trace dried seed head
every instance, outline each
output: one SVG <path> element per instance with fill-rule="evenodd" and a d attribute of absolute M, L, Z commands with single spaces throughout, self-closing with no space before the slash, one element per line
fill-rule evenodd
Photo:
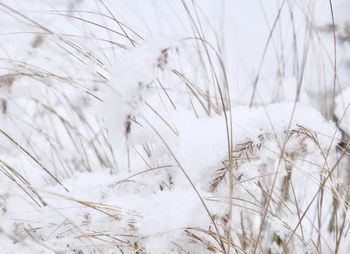
<path fill-rule="evenodd" d="M 131 116 L 129 115 L 128 114 L 127 119 L 125 123 L 125 135 L 128 136 L 130 134 L 131 130 Z"/>
<path fill-rule="evenodd" d="M 157 62 L 157 67 L 161 69 L 162 70 L 164 69 L 164 65 L 166 65 L 168 61 L 168 49 L 170 48 L 166 48 L 161 51 L 161 55 L 158 57 Z"/>
<path fill-rule="evenodd" d="M 6 89 L 10 89 L 10 88 L 12 85 L 15 79 L 15 75 L 13 74 L 8 74 L 0 76 L 0 88 Z"/>

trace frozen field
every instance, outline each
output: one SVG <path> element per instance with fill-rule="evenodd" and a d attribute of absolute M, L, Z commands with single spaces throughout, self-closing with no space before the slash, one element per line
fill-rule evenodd
<path fill-rule="evenodd" d="M 254 0 L 246 1 L 220 0 L 57 0 L 0 0 L 0 253 L 78 253 L 162 254 L 179 253 L 203 254 L 210 253 L 267 253 L 348 253 L 350 249 L 350 206 L 350 0 Z"/>

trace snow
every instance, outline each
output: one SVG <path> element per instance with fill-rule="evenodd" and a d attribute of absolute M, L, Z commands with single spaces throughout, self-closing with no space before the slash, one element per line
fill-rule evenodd
<path fill-rule="evenodd" d="M 337 247 L 337 236 L 343 235 L 338 252 L 343 253 L 350 247 L 350 239 L 347 232 L 348 154 L 345 148 L 350 134 L 349 45 L 347 34 L 349 4 L 343 0 L 334 1 L 336 48 L 336 82 L 334 86 L 334 45 L 329 3 L 316 1 L 273 1 L 262 4 L 258 1 L 234 3 L 230 1 L 173 2 L 163 1 L 93 1 L 87 0 L 50 2 L 32 1 L 4 1 L 0 4 L 2 31 L 0 38 L 0 169 L 2 174 L 0 188 L 0 243 L 4 253 L 227 253 L 229 234 L 232 247 L 240 253 L 281 253 L 288 249 L 290 253 L 334 253 Z M 340 230 L 344 221 L 344 232 Z"/>

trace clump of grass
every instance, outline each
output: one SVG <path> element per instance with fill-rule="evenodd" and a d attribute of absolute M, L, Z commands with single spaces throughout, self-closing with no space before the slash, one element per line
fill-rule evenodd
<path fill-rule="evenodd" d="M 103 103 L 103 92 L 106 87 L 118 95 L 117 85 L 112 83 L 111 63 L 121 55 L 142 45 L 146 36 L 118 19 L 111 7 L 102 1 L 96 3 L 98 11 L 67 11 L 49 10 L 49 14 L 79 26 L 81 34 L 65 33 L 34 19 L 28 14 L 1 2 L 0 8 L 16 22 L 26 24 L 25 29 L 33 29 L 27 34 L 35 36 L 30 47 L 42 53 L 52 50 L 53 56 L 47 56 L 49 62 L 60 56 L 64 65 L 38 66 L 31 60 L 1 59 L 4 65 L 0 79 L 0 87 L 7 90 L 1 98 L 1 114 L 9 123 L 20 127 L 19 134 L 1 126 L 0 133 L 14 148 L 15 160 L 22 160 L 34 171 L 30 173 L 2 154 L 0 160 L 0 171 L 16 186 L 26 195 L 22 198 L 41 213 L 50 207 L 64 222 L 37 223 L 35 228 L 33 222 L 15 222 L 13 232 L 1 231 L 8 239 L 25 245 L 38 243 L 39 247 L 55 252 L 55 246 L 79 253 L 97 253 L 105 251 L 115 251 L 121 253 L 147 253 L 147 241 L 152 238 L 160 239 L 160 244 L 170 232 L 162 232 L 157 235 L 144 235 L 138 224 L 145 215 L 102 201 L 106 197 L 102 193 L 99 202 L 75 198 L 71 191 L 75 184 L 65 184 L 80 173 L 106 172 L 114 179 L 97 191 L 111 192 L 115 195 L 126 194 L 119 189 L 130 188 L 138 194 L 144 185 L 154 193 L 176 191 L 178 175 L 182 175 L 206 216 L 205 227 L 191 226 L 172 230 L 181 232 L 180 237 L 169 240 L 165 252 L 190 253 L 192 249 L 199 248 L 206 253 L 296 253 L 305 247 L 311 253 L 339 252 L 349 244 L 347 215 L 349 199 L 348 179 L 349 153 L 349 141 L 346 135 L 339 139 L 338 130 L 333 134 L 318 133 L 309 128 L 293 123 L 303 86 L 313 26 L 309 22 L 301 62 L 296 73 L 296 92 L 288 125 L 281 129 L 270 116 L 266 104 L 259 102 L 259 86 L 265 58 L 272 43 L 277 56 L 284 53 L 278 51 L 274 37 L 284 10 L 288 8 L 294 32 L 293 10 L 289 1 L 282 1 L 271 26 L 257 72 L 251 86 L 251 93 L 245 109 L 259 106 L 265 110 L 270 126 L 265 126 L 269 131 L 253 137 L 247 136 L 244 142 L 237 142 L 234 110 L 237 106 L 232 99 L 233 90 L 224 58 L 224 44 L 217 31 L 206 31 L 207 25 L 199 3 L 182 1 L 183 11 L 189 20 L 192 36 L 180 40 L 179 45 L 161 48 L 155 58 L 153 69 L 155 75 L 152 80 L 140 80 L 138 85 L 158 98 L 167 110 L 149 101 L 144 94 L 121 99 L 116 94 L 116 101 L 122 101 L 131 112 L 127 113 L 117 133 L 126 145 L 126 152 L 117 152 L 122 146 L 108 135 L 115 130 L 105 129 L 99 118 L 94 117 L 95 103 Z M 181 133 L 172 122 L 171 111 L 180 112 L 183 101 L 195 119 L 223 119 L 226 138 L 225 153 L 215 166 L 207 165 L 203 172 L 209 168 L 212 178 L 207 184 L 195 182 L 190 168 L 186 168 L 176 153 L 170 137 L 181 138 Z M 337 89 L 336 36 L 333 8 L 330 0 L 332 16 L 332 34 L 334 42 L 334 83 L 329 107 L 325 111 L 334 115 L 335 99 Z M 54 198 L 78 205 L 83 212 L 77 216 L 61 215 Z M 16 84 L 25 87 L 26 82 L 40 89 L 24 97 L 25 104 L 10 95 Z M 298 188 L 301 178 L 312 188 L 306 199 Z M 162 125 L 156 125 L 138 112 L 147 108 Z M 130 170 L 140 159 L 147 168 L 135 172 Z M 139 135 L 148 138 L 140 144 L 133 144 L 132 137 Z M 17 103 L 23 115 L 13 115 L 11 107 Z M 45 191 L 39 187 L 41 180 L 56 191 Z M 92 220 L 116 226 L 109 230 Z M 172 136 L 163 137 L 164 130 L 160 126 L 165 126 Z M 278 68 L 281 76 L 281 69 L 288 61 L 282 59 Z M 66 193 L 62 195 L 56 185 L 60 186 Z M 328 139 L 329 147 L 325 146 L 324 138 Z M 293 50 L 298 53 L 296 41 Z M 161 184 L 152 182 L 159 178 Z M 67 238 L 75 239 L 66 244 Z M 92 33 L 97 27 L 98 35 Z M 338 143 L 342 149 L 335 150 Z M 188 61 L 189 54 L 194 63 Z"/>

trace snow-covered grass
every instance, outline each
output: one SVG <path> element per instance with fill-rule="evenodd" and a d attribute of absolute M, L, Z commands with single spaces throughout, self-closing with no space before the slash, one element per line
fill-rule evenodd
<path fill-rule="evenodd" d="M 103 0 L 21 1 L 5 0 L 0 3 L 0 172 L 0 239 L 1 253 L 316 253 L 346 253 L 350 249 L 349 212 L 350 58 L 348 50 L 350 41 L 350 3 L 345 0 L 323 1 L 310 0 L 242 1 L 222 1 Z"/>

